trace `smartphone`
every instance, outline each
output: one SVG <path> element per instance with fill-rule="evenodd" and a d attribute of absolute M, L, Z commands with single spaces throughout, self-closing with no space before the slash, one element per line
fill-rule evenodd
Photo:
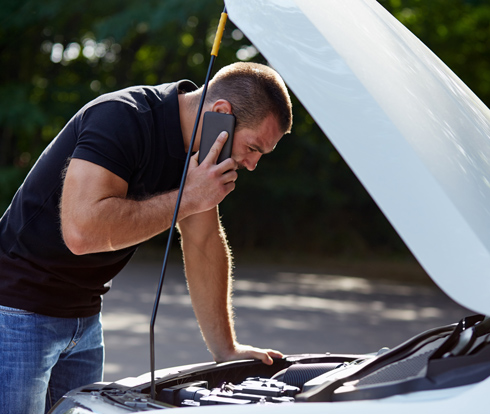
<path fill-rule="evenodd" d="M 215 112 L 204 112 L 201 140 L 200 144 L 198 160 L 199 164 L 204 160 L 212 146 L 215 142 L 219 134 L 224 131 L 228 132 L 228 137 L 217 160 L 217 164 L 231 157 L 235 124 L 235 116 L 231 114 L 227 114 Z"/>

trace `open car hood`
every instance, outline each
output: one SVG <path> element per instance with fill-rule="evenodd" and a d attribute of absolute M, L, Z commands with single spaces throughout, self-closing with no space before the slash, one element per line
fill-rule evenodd
<path fill-rule="evenodd" d="M 315 1 L 311 0 L 226 0 L 227 11 L 231 19 L 281 75 L 354 172 L 431 278 L 453 299 L 473 311 L 490 316 L 490 111 L 456 75 L 407 29 L 374 0 Z"/>

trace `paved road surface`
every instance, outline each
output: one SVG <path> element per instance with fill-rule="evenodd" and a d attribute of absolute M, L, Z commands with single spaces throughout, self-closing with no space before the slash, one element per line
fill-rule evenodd
<path fill-rule="evenodd" d="M 295 269 L 285 266 L 240 266 L 236 268 L 234 302 L 236 313 L 236 327 L 239 341 L 257 346 L 274 348 L 286 353 L 320 352 L 361 353 L 376 351 L 385 346 L 392 347 L 416 334 L 433 327 L 455 322 L 471 312 L 457 305 L 434 286 L 390 282 Z M 149 323 L 162 262 L 136 260 L 128 265 L 124 271 L 113 280 L 113 287 L 104 300 L 103 318 L 106 346 L 105 380 L 110 381 L 147 372 L 150 368 L 149 351 Z M 156 367 L 160 368 L 212 360 L 203 342 L 195 320 L 186 288 L 181 263 L 169 263 L 156 325 Z"/>

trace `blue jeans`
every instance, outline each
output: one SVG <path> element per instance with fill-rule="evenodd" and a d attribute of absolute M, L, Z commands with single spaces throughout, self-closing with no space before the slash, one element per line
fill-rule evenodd
<path fill-rule="evenodd" d="M 103 371 L 104 349 L 100 315 L 84 318 L 60 318 L 45 316 L 0 305 L 0 414 L 41 414 L 47 411 L 69 390 L 102 380 Z"/>

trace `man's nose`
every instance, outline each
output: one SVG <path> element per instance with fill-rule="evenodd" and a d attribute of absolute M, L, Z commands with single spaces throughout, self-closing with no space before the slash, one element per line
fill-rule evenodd
<path fill-rule="evenodd" d="M 258 153 L 254 153 L 254 154 L 249 155 L 246 159 L 244 164 L 247 170 L 250 171 L 254 171 L 262 155 L 263 154 Z"/>

